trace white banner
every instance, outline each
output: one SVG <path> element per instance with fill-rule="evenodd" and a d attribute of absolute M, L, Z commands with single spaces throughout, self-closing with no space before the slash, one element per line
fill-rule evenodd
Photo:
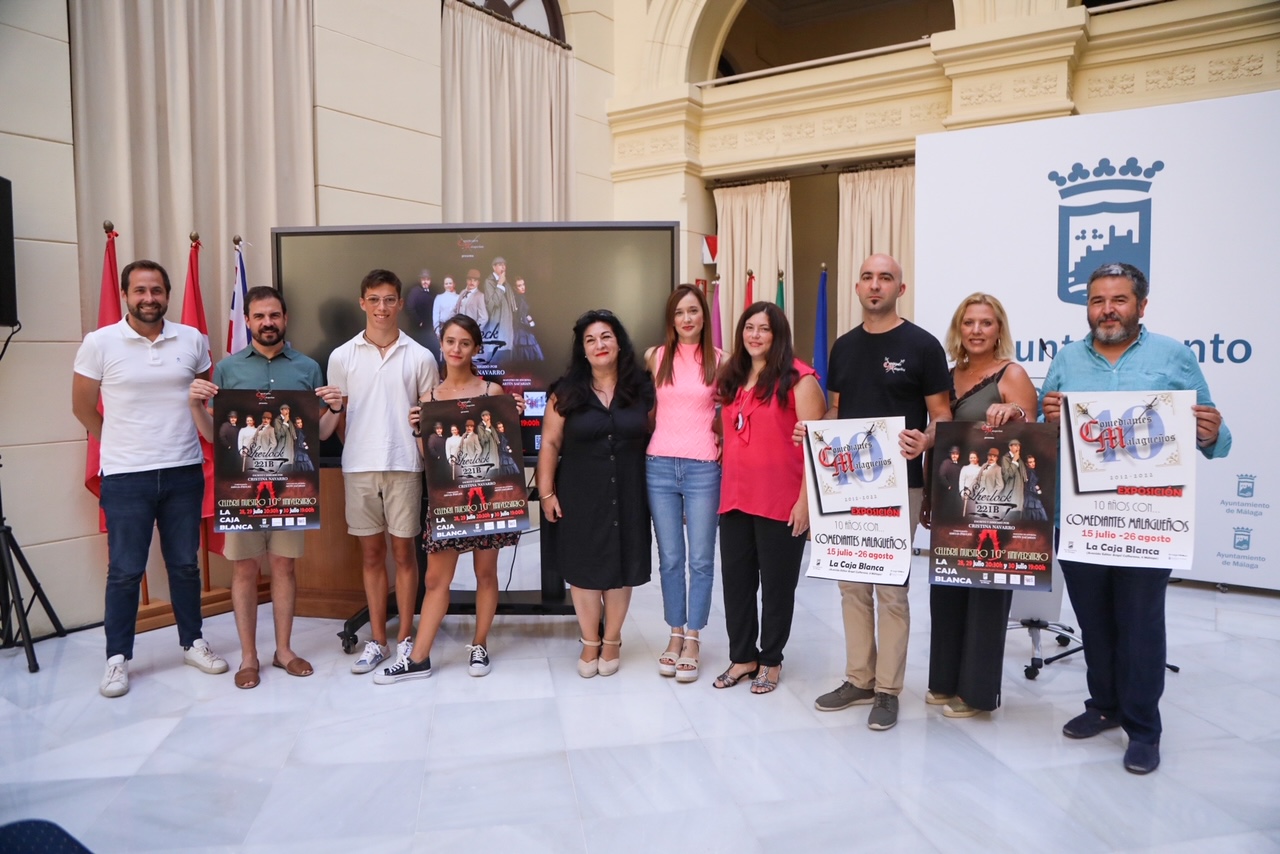
<path fill-rule="evenodd" d="M 1059 559 L 1116 566 L 1169 568 L 1176 571 L 1191 568 L 1195 537 L 1195 466 L 1186 464 L 1196 457 L 1195 391 L 1151 392 L 1072 392 L 1063 397 L 1059 455 L 1062 465 Z"/>
<path fill-rule="evenodd" d="M 1106 261 L 1128 261 L 1148 273 L 1152 292 L 1143 322 L 1152 330 L 1184 341 L 1198 360 L 1235 442 L 1229 458 L 1209 461 L 1197 455 L 1199 528 L 1194 559 L 1178 576 L 1280 590 L 1280 518 L 1275 509 L 1280 473 L 1266 474 L 1258 462 L 1272 457 L 1266 435 L 1280 415 L 1276 397 L 1265 393 L 1276 372 L 1275 335 L 1271 330 L 1275 272 L 1280 266 L 1280 205 L 1275 204 L 1275 189 L 1280 186 L 1280 158 L 1274 153 L 1280 122 L 1280 90 L 1257 94 L 928 135 L 918 138 L 916 219 L 917 322 L 942 339 L 956 305 L 972 291 L 986 291 L 1000 298 L 1008 311 L 1017 360 L 1039 384 L 1059 347 L 1088 333 L 1084 293 L 1089 273 Z"/>
<path fill-rule="evenodd" d="M 910 574 L 911 550 L 906 463 L 896 438 L 906 425 L 903 417 L 887 417 L 806 422 L 805 454 L 807 469 L 807 488 L 812 542 L 807 576 L 845 581 L 897 585 L 905 584 Z"/>

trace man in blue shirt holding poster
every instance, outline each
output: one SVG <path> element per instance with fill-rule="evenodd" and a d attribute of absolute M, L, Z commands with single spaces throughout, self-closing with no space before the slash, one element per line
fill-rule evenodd
<path fill-rule="evenodd" d="M 1084 712 L 1063 726 L 1064 736 L 1085 739 L 1118 726 L 1130 737 L 1123 764 L 1131 773 L 1146 774 L 1158 768 L 1161 725 L 1158 704 L 1163 691 L 1166 656 L 1165 597 L 1170 569 L 1110 566 L 1061 560 L 1067 590 L 1082 631 L 1090 696 Z M 1046 422 L 1056 422 L 1061 414 L 1063 391 L 1194 390 L 1197 446 L 1207 459 L 1227 456 L 1232 437 L 1213 401 L 1198 363 L 1188 348 L 1175 339 L 1149 332 L 1141 323 L 1150 289 L 1144 273 L 1130 264 L 1111 263 L 1094 270 L 1088 285 L 1087 314 L 1091 331 L 1083 340 L 1066 345 L 1056 356 L 1041 390 L 1040 407 Z"/>

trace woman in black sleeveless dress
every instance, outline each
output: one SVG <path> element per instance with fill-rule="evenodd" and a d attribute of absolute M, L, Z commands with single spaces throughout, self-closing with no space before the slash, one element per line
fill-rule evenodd
<path fill-rule="evenodd" d="M 932 585 L 930 589 L 931 632 L 927 703 L 944 706 L 943 715 L 955 718 L 971 717 L 1000 706 L 1004 648 L 1012 591 Z M 1013 346 L 1005 310 L 997 298 L 978 292 L 964 299 L 956 311 L 947 334 L 946 347 L 954 362 L 952 410 L 955 421 L 982 421 L 994 426 L 1035 417 L 1037 394 L 1024 368 L 1011 361 Z"/>

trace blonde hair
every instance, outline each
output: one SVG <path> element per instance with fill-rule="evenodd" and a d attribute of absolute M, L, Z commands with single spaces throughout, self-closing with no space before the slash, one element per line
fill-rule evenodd
<path fill-rule="evenodd" d="M 946 335 L 945 347 L 948 355 L 957 365 L 967 363 L 968 357 L 963 345 L 962 322 L 967 309 L 974 305 L 984 305 L 991 308 L 999 325 L 999 331 L 993 356 L 998 360 L 1012 359 L 1014 352 L 1014 347 L 1006 312 L 1000 301 L 994 296 L 981 292 L 975 292 L 964 299 L 954 313 Z"/>

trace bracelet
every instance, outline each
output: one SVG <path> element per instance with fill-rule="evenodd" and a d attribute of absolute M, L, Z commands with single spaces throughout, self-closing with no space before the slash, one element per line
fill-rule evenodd
<path fill-rule="evenodd" d="M 1009 404 L 1017 410 L 1023 421 L 1027 421 L 1027 415 L 1024 409 L 1019 405 L 1015 403 Z"/>
<path fill-rule="evenodd" d="M 337 410 L 328 406 L 329 412 L 336 414 L 340 414 L 345 410 L 345 406 L 340 406 Z"/>
<path fill-rule="evenodd" d="M 544 499 L 555 497 L 556 493 L 553 491 L 545 493 L 540 493 L 539 500 L 546 500 Z"/>
<path fill-rule="evenodd" d="M 414 428 L 411 434 L 415 437 L 422 437 L 421 428 Z"/>

